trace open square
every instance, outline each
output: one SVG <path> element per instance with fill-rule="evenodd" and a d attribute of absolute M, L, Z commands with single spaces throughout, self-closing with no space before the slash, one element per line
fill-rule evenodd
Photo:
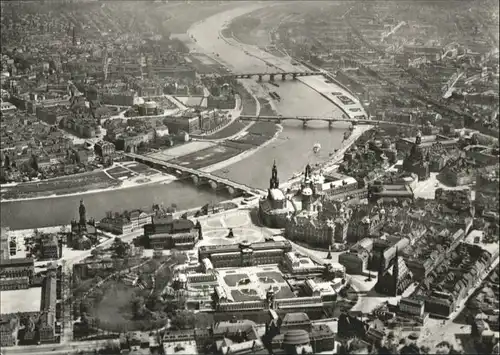
<path fill-rule="evenodd" d="M 0 306 L 0 314 L 27 313 L 36 313 L 40 312 L 41 307 L 41 303 L 42 287 L 32 287 L 27 289 L 11 290 L 2 290 L 0 295 L 1 299 Z"/>

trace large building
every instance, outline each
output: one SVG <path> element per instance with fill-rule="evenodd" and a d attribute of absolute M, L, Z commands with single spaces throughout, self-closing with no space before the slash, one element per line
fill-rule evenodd
<path fill-rule="evenodd" d="M 388 268 L 386 267 L 387 263 L 384 257 L 381 259 L 377 282 L 375 286 L 377 292 L 395 297 L 403 293 L 410 284 L 411 284 L 413 275 L 406 265 L 403 258 L 398 256 L 398 250 L 396 246 L 396 252 L 390 263 Z"/>
<path fill-rule="evenodd" d="M 106 217 L 102 219 L 99 223 L 98 227 L 103 230 L 116 234 L 126 234 L 131 232 L 151 222 L 151 218 L 154 212 L 148 212 L 140 210 L 133 210 L 120 214 L 116 213 L 114 216 L 111 212 L 107 212 Z"/>
<path fill-rule="evenodd" d="M 273 354 L 310 354 L 331 351 L 335 348 L 335 334 L 329 326 L 324 324 L 313 324 L 306 313 L 288 313 L 282 318 L 275 316 L 266 326 L 266 331 L 265 338 L 270 340 L 270 345 Z"/>
<path fill-rule="evenodd" d="M 29 258 L 16 258 L 18 259 L 2 260 L 0 262 L 0 278 L 17 278 L 28 277 L 30 283 L 33 277 L 34 271 L 34 263 L 33 259 Z"/>
<path fill-rule="evenodd" d="M 348 251 L 343 253 L 339 255 L 339 263 L 345 267 L 348 274 L 362 274 L 368 268 L 370 257 L 372 253 L 373 247 L 373 240 L 369 238 L 365 238 L 360 241 L 351 247 Z"/>
<path fill-rule="evenodd" d="M 482 213 L 486 213 L 490 212 L 495 213 L 498 221 L 499 201 L 499 171 L 500 167 L 497 163 L 496 165 L 484 168 L 479 171 L 476 178 L 476 198 L 475 202 L 476 210 Z"/>
<path fill-rule="evenodd" d="M 413 201 L 414 197 L 413 191 L 411 187 L 405 184 L 383 184 L 379 181 L 376 181 L 368 187 L 368 198 L 369 202 L 374 203 L 376 202 L 381 203 L 392 201 L 396 202 L 409 201 Z"/>
<path fill-rule="evenodd" d="M 451 138 L 441 135 L 427 135 L 422 136 L 422 134 L 418 133 L 415 139 L 409 138 L 401 138 L 397 141 L 396 146 L 397 150 L 408 154 L 414 149 L 414 145 L 417 140 L 421 150 L 426 154 L 437 145 L 439 145 L 446 149 L 453 149 L 457 147 L 459 142 L 458 138 Z"/>
<path fill-rule="evenodd" d="M 351 212 L 350 209 L 342 205 L 334 211 L 323 211 L 323 204 L 318 201 L 316 214 L 308 211 L 303 211 L 287 218 L 285 226 L 285 235 L 288 239 L 305 243 L 313 246 L 317 246 L 325 248 L 332 246 L 336 243 L 344 243 L 347 238 L 347 234 Z"/>
<path fill-rule="evenodd" d="M 154 138 L 155 134 L 154 130 L 150 130 L 145 132 L 128 132 L 121 134 L 116 138 L 115 145 L 117 150 L 122 150 L 126 152 L 135 152 L 140 144 L 145 144 L 151 142 Z"/>
<path fill-rule="evenodd" d="M 41 343 L 49 343 L 55 341 L 56 303 L 57 301 L 57 282 L 55 274 L 50 271 L 44 280 L 42 291 L 42 306 L 39 325 L 38 327 L 39 335 L 39 339 Z"/>
<path fill-rule="evenodd" d="M 182 116 L 166 116 L 163 122 L 173 134 L 179 133 L 181 131 L 188 132 L 186 133 L 191 134 L 195 132 L 199 132 L 202 126 L 201 123 L 202 120 L 200 115 L 193 113 L 189 114 L 187 113 Z"/>
<path fill-rule="evenodd" d="M 427 180 L 430 176 L 430 170 L 429 163 L 427 159 L 427 152 L 424 148 L 422 142 L 422 137 L 420 132 L 418 132 L 416 137 L 414 143 L 411 144 L 411 148 L 409 151 L 404 149 L 403 150 L 409 153 L 404 160 L 402 168 L 405 172 L 412 173 L 417 175 L 419 180 Z M 409 143 L 406 139 L 404 142 Z M 406 143 L 404 146 L 406 147 Z"/>
<path fill-rule="evenodd" d="M 0 262 L 3 260 L 7 260 L 10 258 L 9 243 L 9 235 L 10 233 L 9 228 L 5 227 L 1 227 L 0 232 Z"/>
<path fill-rule="evenodd" d="M 270 241 L 250 244 L 245 242 L 235 245 L 225 245 L 205 246 L 199 247 L 199 261 L 206 259 L 210 260 L 214 268 L 235 267 L 242 267 L 258 265 L 273 264 L 278 264 L 284 260 L 285 254 L 292 250 L 291 244 L 287 241 Z"/>
<path fill-rule="evenodd" d="M 59 259 L 62 255 L 62 245 L 55 234 L 49 234 L 51 235 L 44 236 L 41 242 L 41 250 L 43 259 Z"/>
<path fill-rule="evenodd" d="M 17 336 L 17 332 L 19 324 L 19 320 L 14 317 L 9 318 L 0 318 L 0 347 L 2 348 L 16 345 Z"/>
<path fill-rule="evenodd" d="M 189 249 L 194 247 L 202 235 L 201 225 L 199 223 L 195 224 L 191 220 L 185 219 L 180 219 L 174 220 L 171 216 L 161 217 L 152 216 L 150 223 L 144 225 L 144 236 L 147 248 L 158 249 L 169 249 L 174 248 Z"/>
<path fill-rule="evenodd" d="M 313 174 L 310 164 L 306 166 L 304 177 L 299 189 L 288 196 L 279 187 L 279 180 L 276 165 L 274 163 L 267 197 L 259 201 L 259 215 L 265 225 L 274 228 L 285 228 L 287 238 L 318 246 L 327 247 L 336 242 L 343 242 L 346 236 L 348 223 L 348 218 L 346 214 L 338 213 L 334 216 L 335 220 L 331 218 L 318 218 L 323 210 L 323 200 L 330 199 L 355 190 L 357 186 L 356 180 L 350 177 L 342 176 L 335 178 L 331 176 L 326 177 L 321 174 Z"/>

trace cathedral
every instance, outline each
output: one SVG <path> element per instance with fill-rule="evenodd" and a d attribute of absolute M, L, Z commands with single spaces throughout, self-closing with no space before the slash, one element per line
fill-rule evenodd
<path fill-rule="evenodd" d="M 425 153 L 421 146 L 422 142 L 422 136 L 420 131 L 416 134 L 415 142 L 412 147 L 409 155 L 404 159 L 403 166 L 403 170 L 407 172 L 416 174 L 419 180 L 427 180 L 430 176 L 429 159 L 428 154 L 423 155 Z"/>
<path fill-rule="evenodd" d="M 379 293 L 395 297 L 402 294 L 410 285 L 412 283 L 413 275 L 411 271 L 408 268 L 403 258 L 398 255 L 398 249 L 396 248 L 395 255 L 387 268 L 385 268 L 386 262 L 383 256 L 380 260 L 380 266 L 379 268 L 377 282 L 374 289 Z"/>
<path fill-rule="evenodd" d="M 92 217 L 89 221 L 87 218 L 86 207 L 82 199 L 79 204 L 78 213 L 79 217 L 78 221 L 74 220 L 71 221 L 71 230 L 67 237 L 67 241 L 68 245 L 77 250 L 85 250 L 90 249 L 92 245 L 98 244 L 98 235 L 97 230 L 95 227 L 95 221 Z"/>
<path fill-rule="evenodd" d="M 292 208 L 291 203 L 287 198 L 285 192 L 279 188 L 279 184 L 278 171 L 275 161 L 272 167 L 270 182 L 267 196 L 259 201 L 259 215 L 261 220 L 265 226 L 273 228 L 284 228 L 286 217 Z"/>

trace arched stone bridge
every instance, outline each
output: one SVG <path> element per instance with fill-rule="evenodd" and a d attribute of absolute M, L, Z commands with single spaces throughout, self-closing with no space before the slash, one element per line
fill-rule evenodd
<path fill-rule="evenodd" d="M 147 165 L 154 168 L 176 176 L 180 178 L 190 178 L 193 183 L 197 186 L 208 184 L 212 189 L 216 190 L 226 188 L 230 195 L 240 195 L 242 194 L 256 196 L 261 196 L 264 192 L 264 191 L 242 184 L 235 182 L 231 180 L 198 170 L 186 167 L 146 156 L 130 153 L 125 153 L 126 156 L 136 161 Z"/>
<path fill-rule="evenodd" d="M 304 126 L 307 126 L 307 123 L 311 121 L 321 121 L 328 122 L 330 126 L 335 122 L 350 122 L 354 124 L 376 125 L 381 124 L 394 125 L 408 127 L 418 127 L 418 124 L 405 123 L 401 122 L 385 121 L 365 119 L 340 118 L 326 117 L 300 116 L 263 116 L 241 115 L 238 119 L 245 121 L 261 121 L 281 123 L 282 121 L 289 120 L 297 120 L 302 121 Z"/>
<path fill-rule="evenodd" d="M 264 77 L 269 77 L 269 81 L 274 81 L 276 77 L 281 77 L 282 80 L 286 80 L 287 76 L 294 80 L 298 77 L 310 76 L 323 75 L 323 73 L 319 72 L 265 72 L 243 73 L 234 73 L 230 74 L 216 75 L 216 77 L 228 78 L 241 79 L 249 79 L 255 77 L 257 77 L 259 81 L 262 81 Z M 202 77 L 211 77 L 208 75 L 202 75 Z"/>

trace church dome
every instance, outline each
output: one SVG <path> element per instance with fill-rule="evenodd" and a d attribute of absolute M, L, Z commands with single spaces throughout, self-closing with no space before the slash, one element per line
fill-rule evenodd
<path fill-rule="evenodd" d="M 144 108 L 149 109 L 154 109 L 158 107 L 157 103 L 154 101 L 148 101 L 143 104 Z"/>
<path fill-rule="evenodd" d="M 311 188 L 307 187 L 302 190 L 302 195 L 305 196 L 312 196 L 313 194 L 313 192 Z"/>
<path fill-rule="evenodd" d="M 270 191 L 269 192 L 272 199 L 272 200 L 277 201 L 281 201 L 285 200 L 285 196 L 283 192 L 279 189 L 270 189 Z"/>
<path fill-rule="evenodd" d="M 299 329 L 293 329 L 288 331 L 287 331 L 284 336 L 283 344 L 288 345 L 299 345 L 308 344 L 310 341 L 309 335 L 305 330 Z"/>

